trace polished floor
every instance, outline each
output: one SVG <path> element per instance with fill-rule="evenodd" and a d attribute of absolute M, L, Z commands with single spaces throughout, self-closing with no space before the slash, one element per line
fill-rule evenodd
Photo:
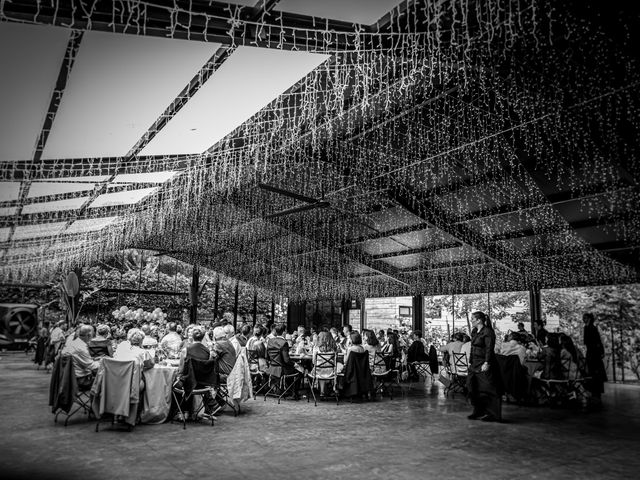
<path fill-rule="evenodd" d="M 23 353 L 1 353 L 0 361 L 0 478 L 69 479 L 171 479 L 188 478 L 235 479 L 417 479 L 421 478 L 492 479 L 601 479 L 636 478 L 640 469 L 640 387 L 607 384 L 603 411 L 587 414 L 565 410 L 505 405 L 503 412 L 506 423 L 494 424 L 466 420 L 470 409 L 462 397 L 444 398 L 441 385 L 428 383 L 402 397 L 367 403 L 312 403 L 287 401 L 278 406 L 272 398 L 244 403 L 244 413 L 236 418 L 230 413 L 223 413 L 214 427 L 206 424 L 188 424 L 186 431 L 178 424 L 139 426 L 132 432 L 105 429 L 95 433 L 93 424 L 82 418 L 71 421 L 68 428 L 54 422 L 48 406 L 48 374 L 36 370 Z"/>

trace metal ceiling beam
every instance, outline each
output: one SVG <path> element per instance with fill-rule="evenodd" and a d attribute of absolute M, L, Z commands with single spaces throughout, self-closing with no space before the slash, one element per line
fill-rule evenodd
<path fill-rule="evenodd" d="M 428 246 L 399 251 L 392 252 L 381 254 L 372 255 L 372 259 L 379 260 L 400 257 L 408 255 L 420 254 L 436 252 L 442 250 L 461 247 L 463 244 L 460 242 L 449 242 L 447 243 L 434 244 Z"/>
<path fill-rule="evenodd" d="M 264 18 L 268 23 L 261 29 L 263 8 L 230 8 L 225 3 L 191 0 L 181 0 L 149 2 L 114 2 L 110 0 L 94 0 L 89 8 L 84 0 L 60 0 L 56 2 L 34 2 L 30 0 L 14 0 L 0 3 L 0 14 L 4 20 L 23 23 L 53 25 L 85 31 L 89 30 L 113 33 L 130 34 L 220 43 L 227 46 L 247 45 L 288 50 L 304 50 L 324 45 L 325 26 L 331 31 L 337 49 L 356 49 L 347 35 L 355 33 L 352 24 L 330 20 L 319 22 L 323 29 L 317 28 L 318 19 L 282 12 L 275 15 L 266 13 Z M 272 2 L 267 2 L 267 6 L 273 7 Z"/>
<path fill-rule="evenodd" d="M 634 187 L 619 183 L 612 184 L 607 182 L 606 184 L 599 184 L 588 188 L 588 190 L 559 192 L 554 194 L 548 194 L 546 202 L 533 204 L 529 201 L 525 201 L 518 203 L 503 205 L 489 209 L 472 212 L 463 216 L 459 223 L 475 220 L 492 218 L 504 215 L 542 208 L 549 205 L 555 206 L 566 203 L 589 199 L 611 193 L 631 191 L 636 187 Z"/>
<path fill-rule="evenodd" d="M 31 169 L 32 161 L 28 160 L 5 162 L 0 161 L 0 181 L 22 181 L 30 178 L 55 182 L 78 176 L 110 176 L 119 173 L 152 173 L 170 171 L 182 171 L 195 162 L 202 159 L 202 155 L 179 155 L 177 156 L 137 156 L 133 158 L 119 157 L 107 157 L 43 160 L 39 161 L 35 169 Z"/>
<path fill-rule="evenodd" d="M 408 187 L 390 189 L 390 197 L 410 213 L 424 220 L 463 243 L 475 249 L 509 271 L 518 275 L 522 275 L 521 266 L 513 262 L 507 256 L 505 251 L 491 239 L 487 238 L 464 225 L 455 223 L 451 215 L 440 208 L 433 202 L 427 199 L 421 199 L 412 194 Z"/>

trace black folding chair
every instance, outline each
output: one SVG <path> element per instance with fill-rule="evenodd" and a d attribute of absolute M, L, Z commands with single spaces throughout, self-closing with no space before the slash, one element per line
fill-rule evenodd
<path fill-rule="evenodd" d="M 388 392 L 390 399 L 393 399 L 393 384 L 394 380 L 393 376 L 395 371 L 391 368 L 393 364 L 393 360 L 390 355 L 386 355 L 380 352 L 375 352 L 372 372 L 372 376 L 375 381 L 374 390 L 374 395 L 379 393 L 382 397 L 384 392 Z"/>
<path fill-rule="evenodd" d="M 215 398 L 217 392 L 216 388 L 218 382 L 216 365 L 215 360 L 209 360 L 203 361 L 190 358 L 186 358 L 184 362 L 183 373 L 180 378 L 177 379 L 172 388 L 172 395 L 179 412 L 181 420 L 183 424 L 183 429 L 186 429 L 186 413 L 182 407 L 183 403 L 197 397 L 201 399 L 200 405 L 195 408 L 192 413 L 192 419 L 197 420 L 199 414 L 205 407 L 205 397 Z M 213 427 L 215 418 L 213 414 L 208 415 Z"/>
<path fill-rule="evenodd" d="M 59 355 L 56 359 L 52 371 L 50 394 L 50 404 L 55 415 L 53 423 L 57 423 L 58 418 L 61 414 L 65 416 L 64 426 L 66 427 L 70 418 L 82 410 L 90 419 L 91 411 L 90 386 L 79 387 L 75 375 L 73 356 L 67 355 Z"/>
<path fill-rule="evenodd" d="M 272 368 L 280 368 L 281 375 L 278 377 L 269 373 L 269 389 L 265 394 L 264 400 L 266 401 L 267 394 L 277 396 L 279 405 L 282 398 L 293 389 L 295 390 L 295 386 L 299 383 L 300 379 L 303 378 L 303 374 L 299 372 L 285 374 L 286 368 L 279 348 L 268 348 L 267 353 L 271 369 Z M 271 392 L 280 392 L 275 394 Z"/>

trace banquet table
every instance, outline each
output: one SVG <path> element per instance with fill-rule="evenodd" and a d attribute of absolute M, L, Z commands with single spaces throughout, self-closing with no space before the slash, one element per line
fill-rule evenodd
<path fill-rule="evenodd" d="M 170 412 L 172 393 L 172 386 L 178 371 L 178 367 L 171 366 L 155 365 L 154 367 L 143 372 L 145 382 L 145 386 L 142 411 L 140 417 L 142 423 L 151 424 L 159 424 L 166 421 Z"/>

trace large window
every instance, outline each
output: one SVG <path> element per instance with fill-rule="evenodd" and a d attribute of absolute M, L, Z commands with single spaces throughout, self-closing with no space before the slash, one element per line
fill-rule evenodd
<path fill-rule="evenodd" d="M 605 350 L 604 361 L 609 381 L 640 382 L 640 284 L 627 285 L 541 290 L 542 317 L 547 323 L 546 328 L 550 331 L 561 331 L 571 336 L 578 348 L 584 349 L 582 316 L 586 311 L 595 314 L 596 322 Z"/>

